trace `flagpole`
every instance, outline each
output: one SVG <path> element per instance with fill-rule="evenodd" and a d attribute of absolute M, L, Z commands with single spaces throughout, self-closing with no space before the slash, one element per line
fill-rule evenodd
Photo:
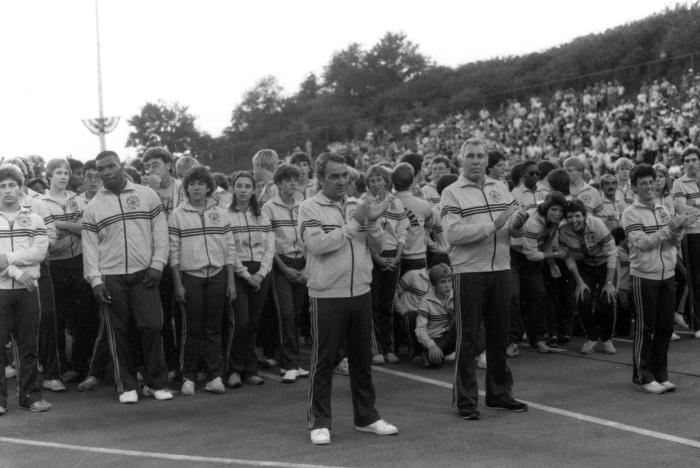
<path fill-rule="evenodd" d="M 103 126 L 104 122 L 103 95 L 101 69 L 101 53 L 100 40 L 99 19 L 98 0 L 95 1 L 96 36 L 97 52 L 97 71 L 98 91 L 99 121 Z M 105 134 L 104 130 L 99 131 L 100 146 L 100 150 L 103 151 L 106 149 Z"/>

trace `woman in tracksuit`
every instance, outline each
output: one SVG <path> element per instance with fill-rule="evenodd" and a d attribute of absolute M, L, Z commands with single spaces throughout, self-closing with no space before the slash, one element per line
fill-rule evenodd
<path fill-rule="evenodd" d="M 236 295 L 234 268 L 244 269 L 237 258 L 235 243 L 226 212 L 211 196 L 216 186 L 208 169 L 202 165 L 189 169 L 184 178 L 185 193 L 187 200 L 173 211 L 169 219 L 170 263 L 173 275 L 175 299 L 184 304 L 186 321 L 181 361 L 183 379 L 182 395 L 194 395 L 200 352 L 203 348 L 207 374 L 205 390 L 214 393 L 224 393 L 225 389 L 222 380 L 221 351 L 221 326 L 227 297 L 232 302 Z"/>
<path fill-rule="evenodd" d="M 260 385 L 265 382 L 258 374 L 255 346 L 258 328 L 270 281 L 270 274 L 275 248 L 275 238 L 270 221 L 262 211 L 254 192 L 255 186 L 253 175 L 248 172 L 240 171 L 232 177 L 233 195 L 227 215 L 231 225 L 239 258 L 245 268 L 236 273 L 236 298 L 234 302 L 232 316 L 229 317 L 229 330 L 226 350 L 228 379 L 227 385 L 234 388 L 241 386 L 242 378 L 247 384 Z"/>

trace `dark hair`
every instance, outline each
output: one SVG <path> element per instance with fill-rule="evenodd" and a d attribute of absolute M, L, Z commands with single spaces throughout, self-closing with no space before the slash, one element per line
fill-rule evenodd
<path fill-rule="evenodd" d="M 74 172 L 83 168 L 84 168 L 84 163 L 76 159 L 71 158 L 67 158 L 71 172 Z"/>
<path fill-rule="evenodd" d="M 142 182 L 141 175 L 138 170 L 134 167 L 130 165 L 126 165 L 128 166 L 124 166 L 124 172 L 131 178 L 133 182 L 137 184 L 141 184 Z"/>
<path fill-rule="evenodd" d="M 120 161 L 119 156 L 115 151 L 110 150 L 106 150 L 97 154 L 95 158 L 96 162 L 104 158 L 109 157 L 114 157 L 119 161 Z"/>
<path fill-rule="evenodd" d="M 410 165 L 413 169 L 414 179 L 422 169 L 423 157 L 417 154 L 413 153 L 406 153 L 400 158 L 399 163 L 406 163 Z"/>
<path fill-rule="evenodd" d="M 446 174 L 437 179 L 436 186 L 436 191 L 441 195 L 444 189 L 458 180 L 458 176 L 455 174 Z"/>
<path fill-rule="evenodd" d="M 570 191 L 570 178 L 568 174 L 565 170 L 561 169 L 554 169 L 547 175 L 546 180 L 550 186 L 553 191 L 557 191 L 562 193 L 565 195 L 569 195 Z"/>
<path fill-rule="evenodd" d="M 357 192 L 358 195 L 367 192 L 367 182 L 366 177 L 364 173 L 360 172 L 358 177 L 355 182 L 355 188 Z"/>
<path fill-rule="evenodd" d="M 500 162 L 505 160 L 505 156 L 498 150 L 488 151 L 488 162 L 486 170 L 488 171 L 488 170 L 492 168 Z"/>
<path fill-rule="evenodd" d="M 316 161 L 316 166 L 315 171 L 317 175 L 317 180 L 322 180 L 325 176 L 325 170 L 328 162 L 334 162 L 340 164 L 347 164 L 347 163 L 344 157 L 336 153 L 323 152 L 319 155 Z"/>
<path fill-rule="evenodd" d="M 449 159 L 444 156 L 437 156 L 432 159 L 431 165 L 433 164 L 440 163 L 445 164 L 446 168 L 450 169 L 451 165 Z"/>
<path fill-rule="evenodd" d="M 558 167 L 558 166 L 550 161 L 546 160 L 542 160 L 536 165 L 538 165 L 538 169 L 540 172 L 540 178 L 543 179 L 552 171 Z"/>
<path fill-rule="evenodd" d="M 547 195 L 542 203 L 538 205 L 536 210 L 542 217 L 546 217 L 547 213 L 552 206 L 559 206 L 563 209 L 565 209 L 567 202 L 566 198 L 564 194 L 558 191 L 552 191 Z"/>
<path fill-rule="evenodd" d="M 440 279 L 452 276 L 452 270 L 449 265 L 444 263 L 440 263 L 431 267 L 428 271 L 429 281 L 432 286 L 435 287 Z"/>
<path fill-rule="evenodd" d="M 371 177 L 379 176 L 383 178 L 385 182 L 385 187 L 388 192 L 392 189 L 391 175 L 391 171 L 386 167 L 380 164 L 374 164 L 368 168 L 366 175 L 368 181 Z"/>
<path fill-rule="evenodd" d="M 94 160 L 89 160 L 84 164 L 83 169 L 85 171 L 92 170 L 97 171 L 96 161 Z"/>
<path fill-rule="evenodd" d="M 36 191 L 36 185 L 40 185 L 42 186 L 44 191 L 49 189 L 48 188 L 47 183 L 44 179 L 37 177 L 35 177 L 27 182 L 26 185 L 27 187 L 32 189 Z"/>
<path fill-rule="evenodd" d="M 394 169 L 391 176 L 391 180 L 394 187 L 396 191 L 403 191 L 408 190 L 413 182 L 414 178 L 414 172 L 413 168 L 410 164 L 405 162 L 400 162 Z"/>
<path fill-rule="evenodd" d="M 160 159 L 166 164 L 171 163 L 172 165 L 173 159 L 172 155 L 166 148 L 159 146 L 149 148 L 143 153 L 142 159 L 144 163 L 149 161 L 153 159 Z"/>
<path fill-rule="evenodd" d="M 23 176 L 25 181 L 34 177 L 34 176 L 29 166 L 24 160 L 23 158 L 19 157 L 15 157 L 4 161 L 4 164 L 11 164 L 15 166 L 19 169 Z"/>
<path fill-rule="evenodd" d="M 656 180 L 656 172 L 652 166 L 645 163 L 641 163 L 633 168 L 630 174 L 630 182 L 632 186 L 636 186 L 639 179 L 646 177 L 652 177 L 652 179 Z"/>
<path fill-rule="evenodd" d="M 206 166 L 198 165 L 187 170 L 184 176 L 182 185 L 187 198 L 190 199 L 190 195 L 187 189 L 192 182 L 200 182 L 206 184 L 208 188 L 206 196 L 208 197 L 212 195 L 216 189 L 216 185 L 212 176 L 209 170 Z"/>
<path fill-rule="evenodd" d="M 577 199 L 572 199 L 567 202 L 564 208 L 564 212 L 565 216 L 571 213 L 581 212 L 586 218 L 587 214 L 586 208 L 584 204 L 581 200 Z"/>
<path fill-rule="evenodd" d="M 513 186 L 517 186 L 519 183 L 522 176 L 524 172 L 524 168 L 525 164 L 522 162 L 518 162 L 512 167 L 510 172 L 510 176 Z"/>
<path fill-rule="evenodd" d="M 216 185 L 217 186 L 223 189 L 228 191 L 230 188 L 229 182 L 229 178 L 224 174 L 222 173 L 216 172 L 212 174 L 212 177 Z"/>
<path fill-rule="evenodd" d="M 273 177 L 273 181 L 277 186 L 283 181 L 291 179 L 299 180 L 301 176 L 301 172 L 298 167 L 291 164 L 283 163 L 278 166 L 275 171 Z"/>
<path fill-rule="evenodd" d="M 682 153 L 681 154 L 681 161 L 685 163 L 685 160 L 686 156 L 694 154 L 699 158 L 700 158 L 700 148 L 691 145 L 684 149 Z"/>
<path fill-rule="evenodd" d="M 255 217 L 259 218 L 261 214 L 261 209 L 256 196 L 255 192 L 253 192 L 249 201 L 249 208 Z M 237 179 L 242 178 L 249 178 L 253 184 L 253 188 L 255 185 L 255 180 L 252 173 L 245 171 L 237 171 L 232 175 L 231 184 L 232 188 L 237 180 Z M 231 203 L 228 209 L 233 212 L 238 211 L 236 203 L 236 195 L 234 190 Z"/>
<path fill-rule="evenodd" d="M 293 154 L 290 158 L 289 162 L 292 164 L 296 164 L 302 162 L 307 162 L 309 166 L 309 172 L 308 177 L 311 178 L 313 177 L 313 169 L 310 157 L 306 153 L 302 152 L 298 152 Z"/>
<path fill-rule="evenodd" d="M 355 160 L 352 155 L 347 154 L 342 156 L 346 164 L 350 167 L 354 168 L 356 167 L 356 163 Z"/>
<path fill-rule="evenodd" d="M 614 239 L 615 239 L 615 243 L 618 244 L 624 240 L 626 238 L 624 229 L 622 227 L 618 226 L 613 228 L 610 232 Z"/>
<path fill-rule="evenodd" d="M 19 187 L 24 186 L 24 175 L 21 170 L 16 164 L 5 163 L 0 166 L 0 181 L 7 179 L 11 179 L 15 181 Z"/>

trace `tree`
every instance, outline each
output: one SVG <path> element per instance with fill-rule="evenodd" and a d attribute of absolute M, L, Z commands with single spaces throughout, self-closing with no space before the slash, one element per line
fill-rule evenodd
<path fill-rule="evenodd" d="M 247 133 L 249 137 L 253 137 L 261 132 L 272 129 L 285 104 L 282 94 L 283 89 L 274 76 L 267 76 L 259 81 L 252 89 L 245 93 L 242 102 L 232 111 L 231 126 L 226 133 L 242 135 Z"/>
<path fill-rule="evenodd" d="M 160 100 L 155 103 L 149 102 L 142 107 L 139 114 L 132 116 L 127 122 L 134 130 L 128 135 L 127 146 L 139 148 L 139 154 L 149 146 L 156 145 L 163 146 L 172 152 L 184 152 L 196 147 L 201 136 L 194 124 L 196 117 L 188 112 L 188 106 L 184 106 L 176 102 L 168 103 Z"/>
<path fill-rule="evenodd" d="M 430 66 L 428 58 L 418 52 L 418 46 L 407 39 L 406 34 L 387 32 L 371 50 L 366 57 L 367 66 L 374 76 L 373 85 L 377 91 L 404 83 L 424 73 Z"/>
<path fill-rule="evenodd" d="M 324 77 L 325 86 L 335 95 L 343 101 L 349 103 L 358 103 L 369 94 L 369 81 L 370 77 L 368 71 L 366 57 L 366 52 L 362 50 L 360 44 L 356 43 L 352 43 L 345 49 L 334 54 L 330 62 L 325 68 Z"/>

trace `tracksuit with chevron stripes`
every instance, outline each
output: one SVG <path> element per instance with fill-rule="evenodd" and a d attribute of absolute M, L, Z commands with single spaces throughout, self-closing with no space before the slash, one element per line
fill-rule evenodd
<path fill-rule="evenodd" d="M 695 223 L 686 230 L 686 234 L 683 246 L 683 256 L 685 260 L 691 304 L 692 317 L 692 321 L 691 325 L 695 331 L 700 330 L 700 218 Z M 674 181 L 672 190 L 673 194 L 673 199 L 677 213 L 681 214 L 687 211 L 697 212 L 700 208 L 700 186 L 697 181 L 686 174 Z M 692 201 L 692 206 L 687 204 Z"/>
<path fill-rule="evenodd" d="M 160 198 L 152 189 L 128 182 L 118 195 L 102 187 L 84 210 L 82 234 L 84 271 L 85 278 L 93 288 L 103 282 L 111 298 L 111 303 L 102 306 L 102 316 L 114 365 L 116 387 L 119 393 L 137 389 L 135 364 L 130 357 L 128 338 L 129 318 L 133 317 L 140 336 L 146 367 L 144 377 L 145 384 L 154 389 L 165 388 L 167 381 L 167 370 L 164 358 L 161 333 L 163 318 L 158 285 L 147 287 L 143 281 L 147 269 L 151 268 L 162 271 L 167 262 L 169 250 L 168 229 Z"/>
<path fill-rule="evenodd" d="M 353 199 L 344 199 L 340 202 L 331 201 L 320 191 L 313 197 L 301 203 L 299 215 L 300 232 L 307 254 L 307 283 L 311 304 L 311 317 L 313 344 L 309 380 L 309 394 L 308 429 L 331 428 L 331 391 L 333 370 L 338 349 L 342 338 L 346 338 L 350 375 L 354 420 L 355 426 L 368 426 L 381 418 L 375 408 L 375 392 L 371 376 L 371 342 L 372 324 L 370 286 L 372 275 L 372 262 L 370 248 L 377 252 L 382 250 L 382 228 L 376 221 L 361 225 L 353 216 L 358 202 Z"/>

